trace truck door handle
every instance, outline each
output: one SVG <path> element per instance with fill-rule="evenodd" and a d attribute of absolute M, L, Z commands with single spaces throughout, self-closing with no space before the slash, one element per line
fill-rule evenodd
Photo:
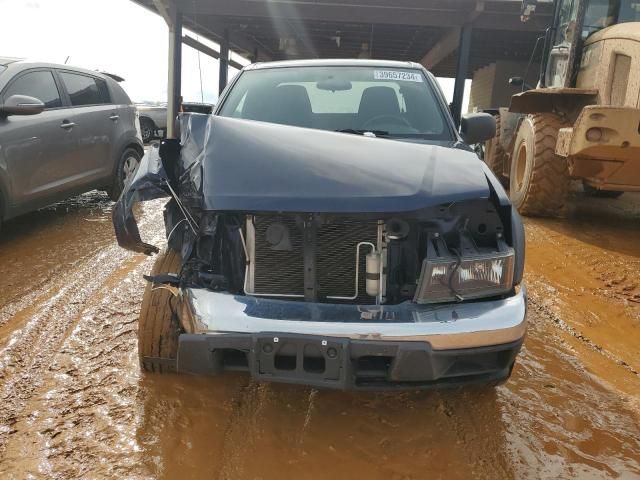
<path fill-rule="evenodd" d="M 113 121 L 117 121 L 119 119 L 119 115 L 115 115 L 115 114 L 108 117 Z"/>
<path fill-rule="evenodd" d="M 64 122 L 59 126 L 64 129 L 68 129 L 73 128 L 76 124 L 72 122 Z"/>

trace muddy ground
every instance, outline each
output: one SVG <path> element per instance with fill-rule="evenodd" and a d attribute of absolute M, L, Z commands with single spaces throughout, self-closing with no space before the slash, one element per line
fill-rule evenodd
<path fill-rule="evenodd" d="M 357 478 L 397 480 L 431 478 L 640 478 L 640 195 L 627 194 L 618 200 L 575 199 L 566 220 L 527 220 L 528 249 L 527 275 L 530 297 L 530 331 L 511 382 L 494 390 L 468 389 L 438 393 L 354 394 L 278 385 L 257 385 L 241 374 L 215 379 L 147 376 L 139 374 L 136 350 L 136 320 L 144 285 L 142 277 L 154 260 L 120 250 L 115 244 L 110 221 L 111 205 L 103 194 L 92 193 L 8 223 L 0 239 L 0 478 L 155 478 L 282 479 Z M 163 236 L 159 203 L 146 206 L 142 217 L 147 239 L 161 244 Z"/>

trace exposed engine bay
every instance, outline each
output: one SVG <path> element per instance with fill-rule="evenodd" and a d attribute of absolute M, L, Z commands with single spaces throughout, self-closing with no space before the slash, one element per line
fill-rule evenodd
<path fill-rule="evenodd" d="M 177 278 L 152 279 L 157 282 L 234 294 L 304 302 L 367 305 L 458 302 L 510 294 L 523 275 L 524 232 L 518 216 L 512 210 L 500 185 L 492 184 L 479 165 L 471 165 L 467 178 L 453 177 L 445 162 L 460 162 L 454 149 L 413 144 L 206 116 L 192 115 L 181 117 L 182 142 L 166 141 L 146 155 L 136 176 L 114 209 L 114 223 L 121 246 L 150 255 L 158 249 L 141 241 L 132 208 L 136 202 L 166 196 L 172 197 L 164 210 L 169 248 L 182 252 L 183 266 Z M 355 151 L 344 163 L 349 174 L 338 176 L 336 152 Z M 394 171 L 392 157 L 405 154 L 412 159 L 403 172 Z M 470 163 L 478 160 L 462 148 L 457 153 Z M 334 150 L 322 150 L 328 134 L 332 141 Z M 295 158 L 296 146 L 306 156 Z M 428 157 L 419 161 L 412 160 L 417 154 Z M 313 153 L 302 145 L 315 144 Z M 322 158 L 333 164 L 326 170 Z"/>

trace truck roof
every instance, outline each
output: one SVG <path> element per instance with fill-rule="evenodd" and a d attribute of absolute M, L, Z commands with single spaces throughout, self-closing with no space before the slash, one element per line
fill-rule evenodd
<path fill-rule="evenodd" d="M 352 66 L 379 67 L 384 68 L 399 68 L 420 69 L 424 68 L 420 64 L 413 62 L 381 60 L 345 59 L 312 59 L 310 60 L 293 60 L 258 63 L 252 64 L 246 67 L 245 70 L 255 70 L 275 68 L 317 67 Z"/>

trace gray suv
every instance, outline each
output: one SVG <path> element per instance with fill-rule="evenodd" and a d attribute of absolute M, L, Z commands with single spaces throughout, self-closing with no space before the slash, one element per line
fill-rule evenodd
<path fill-rule="evenodd" d="M 62 65 L 35 63 L 0 58 L 0 222 L 93 189 L 106 190 L 114 201 L 118 198 L 125 184 L 135 171 L 144 152 L 135 106 L 113 76 Z"/>

